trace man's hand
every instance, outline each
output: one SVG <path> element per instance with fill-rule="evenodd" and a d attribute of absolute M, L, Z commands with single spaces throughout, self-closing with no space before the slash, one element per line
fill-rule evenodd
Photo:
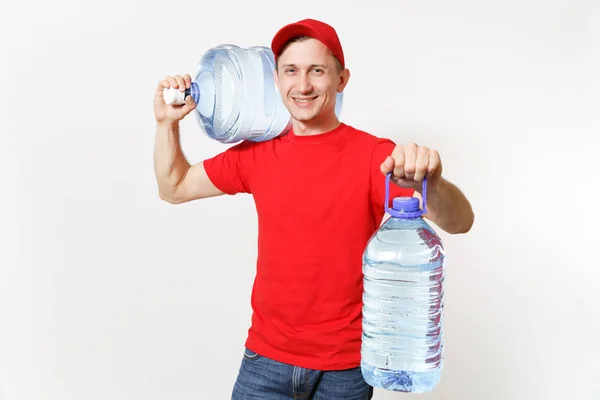
<path fill-rule="evenodd" d="M 406 188 L 412 188 L 420 191 L 422 186 L 422 180 L 427 177 L 427 187 L 435 187 L 441 179 L 442 171 L 442 164 L 438 152 L 434 149 L 430 149 L 423 146 L 419 146 L 414 143 L 410 143 L 405 145 L 397 145 L 394 149 L 391 155 L 387 157 L 381 165 L 381 172 L 385 175 L 392 172 L 390 180 L 399 186 Z"/>
<path fill-rule="evenodd" d="M 192 97 L 193 96 L 186 96 L 184 105 L 167 105 L 164 100 L 163 91 L 166 88 L 175 88 L 182 92 L 191 87 L 191 78 L 189 74 L 182 76 L 178 75 L 165 77 L 164 79 L 160 81 L 156 89 L 154 100 L 154 109 L 156 122 L 159 124 L 170 125 L 177 123 L 193 110 L 195 109 L 196 105 Z"/>

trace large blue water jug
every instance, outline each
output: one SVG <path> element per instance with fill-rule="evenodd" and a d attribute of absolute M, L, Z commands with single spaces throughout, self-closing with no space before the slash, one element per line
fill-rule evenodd
<path fill-rule="evenodd" d="M 363 254 L 364 291 L 363 296 L 363 326 L 361 356 L 361 368 L 365 381 L 373 386 L 393 391 L 423 393 L 432 391 L 439 383 L 443 368 L 443 285 L 445 274 L 445 252 L 440 238 L 422 216 L 426 211 L 426 180 L 423 181 L 423 210 L 417 197 L 398 197 L 393 199 L 392 208 L 389 208 L 389 173 L 385 179 L 385 210 L 390 216 L 370 238 Z"/>
<path fill-rule="evenodd" d="M 185 96 L 191 95 L 197 104 L 195 112 L 198 122 L 208 137 L 223 143 L 235 143 L 243 140 L 256 141 L 263 141 L 271 139 L 285 132 L 291 123 L 291 116 L 284 104 L 273 77 L 275 66 L 274 54 L 269 47 L 255 46 L 244 48 L 230 44 L 224 44 L 210 49 L 204 54 L 198 64 L 191 88 L 184 93 L 172 88 L 163 90 L 166 104 L 182 104 Z M 343 100 L 343 93 L 337 94 L 335 111 L 339 118 Z"/>

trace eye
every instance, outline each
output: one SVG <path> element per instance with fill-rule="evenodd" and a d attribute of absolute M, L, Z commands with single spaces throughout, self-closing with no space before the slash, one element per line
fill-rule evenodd
<path fill-rule="evenodd" d="M 292 73 L 296 70 L 293 68 L 286 68 L 285 71 L 287 73 Z"/>

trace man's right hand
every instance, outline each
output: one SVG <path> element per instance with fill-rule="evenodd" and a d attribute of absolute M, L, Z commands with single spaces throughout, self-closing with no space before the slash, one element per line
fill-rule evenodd
<path fill-rule="evenodd" d="M 163 91 L 166 88 L 175 88 L 183 92 L 191 87 L 191 78 L 189 74 L 182 76 L 178 75 L 172 76 L 168 76 L 159 82 L 158 86 L 155 93 L 154 104 L 155 117 L 157 124 L 165 125 L 174 124 L 181 120 L 195 108 L 196 104 L 191 96 L 186 96 L 184 105 L 169 105 L 164 102 Z"/>

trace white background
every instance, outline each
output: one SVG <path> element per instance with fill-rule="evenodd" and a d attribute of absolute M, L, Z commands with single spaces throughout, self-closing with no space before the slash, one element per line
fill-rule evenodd
<path fill-rule="evenodd" d="M 174 206 L 159 200 L 153 170 L 154 124 L 152 102 L 156 83 L 165 75 L 192 72 L 203 52 L 218 44 L 269 45 L 272 36 L 283 24 L 308 17 L 323 19 L 338 29 L 352 76 L 346 91 L 343 122 L 401 143 L 411 141 L 439 149 L 446 176 L 467 194 L 476 212 L 476 223 L 468 235 L 450 236 L 440 231 L 449 256 L 446 292 L 446 367 L 440 386 L 431 394 L 415 396 L 376 391 L 375 399 L 548 400 L 600 399 L 599 333 L 600 279 L 598 189 L 600 114 L 600 4 L 597 0 L 423 1 L 370 1 L 353 8 L 347 2 L 211 1 L 160 1 L 108 0 L 102 2 L 14 0 L 0 9 L 0 39 L 2 43 L 1 140 L 0 400 L 228 399 L 238 370 L 250 318 L 250 291 L 255 269 L 256 219 L 251 196 L 239 195 Z M 192 163 L 213 155 L 227 147 L 205 137 L 193 117 L 182 122 L 183 149 Z"/>

